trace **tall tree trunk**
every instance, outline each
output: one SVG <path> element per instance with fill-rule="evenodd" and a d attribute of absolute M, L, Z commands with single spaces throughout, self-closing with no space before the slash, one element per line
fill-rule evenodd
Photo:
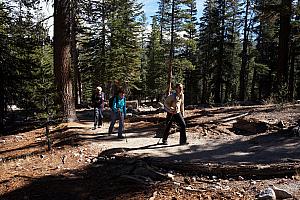
<path fill-rule="evenodd" d="M 256 83 L 257 79 L 256 81 L 257 74 L 257 70 L 258 69 L 254 68 L 253 77 L 252 76 L 251 91 L 251 100 L 256 100 L 257 97 L 255 91 L 255 87 Z"/>
<path fill-rule="evenodd" d="M 240 80 L 239 95 L 239 99 L 240 101 L 244 101 L 245 100 L 246 88 L 246 68 L 248 61 L 247 48 L 248 50 L 248 16 L 249 12 L 250 0 L 247 0 L 246 7 L 244 23 L 244 28 L 243 37 L 244 35 L 243 42 L 242 57 L 242 61 L 240 73 Z"/>
<path fill-rule="evenodd" d="M 222 69 L 224 65 L 223 61 L 224 61 L 223 57 L 224 53 L 224 47 L 225 21 L 225 1 L 227 0 L 220 0 L 221 12 L 221 28 L 219 46 L 219 52 L 217 60 L 217 65 L 215 82 L 214 95 L 214 102 L 217 103 L 221 103 L 222 99 L 221 89 L 223 80 L 222 73 Z"/>
<path fill-rule="evenodd" d="M 68 122 L 77 120 L 75 107 L 75 103 L 73 95 L 72 77 L 71 68 L 71 59 L 70 30 L 70 0 L 54 0 L 54 70 L 61 108 L 63 120 Z"/>
<path fill-rule="evenodd" d="M 163 28 L 164 24 L 165 10 L 165 0 L 161 0 L 162 2 L 162 9 L 161 13 L 160 26 L 160 44 L 162 44 L 163 38 Z"/>
<path fill-rule="evenodd" d="M 3 79 L 4 75 L 4 67 L 5 67 L 3 63 L 4 62 L 0 62 L 3 64 L 0 67 L 1 68 L 0 72 L 0 76 L 2 77 L 0 80 L 0 136 L 3 132 L 4 134 L 4 120 L 6 111 L 5 106 L 6 108 L 5 100 L 4 77 Z M 0 50 L 1 52 L 2 50 L 2 49 Z"/>
<path fill-rule="evenodd" d="M 201 93 L 202 91 L 201 98 L 201 103 L 204 104 L 210 103 L 209 100 L 208 83 L 208 78 L 209 74 L 208 73 L 208 68 L 210 65 L 210 59 L 209 61 L 210 57 L 209 52 L 208 50 L 206 53 L 205 66 L 204 64 L 203 69 L 202 76 L 203 74 L 202 81 L 202 89 Z M 208 46 L 210 46 L 210 42 L 208 42 Z M 210 41 L 210 40 L 211 39 L 207 40 Z M 210 36 L 209 37 L 210 39 Z"/>
<path fill-rule="evenodd" d="M 169 57 L 169 61 L 168 66 L 169 64 L 168 70 L 167 89 L 167 95 L 169 95 L 172 89 L 172 74 L 173 68 L 174 50 L 174 38 L 175 32 L 174 34 L 175 12 L 175 0 L 172 0 L 172 5 L 171 22 L 171 39 L 170 48 Z"/>
<path fill-rule="evenodd" d="M 288 99 L 289 101 L 293 101 L 294 97 L 294 92 L 295 86 L 294 88 L 295 80 L 295 56 L 296 58 L 295 51 L 295 44 L 294 44 L 292 45 L 291 46 L 291 55 L 290 70 L 288 84 Z"/>
<path fill-rule="evenodd" d="M 291 10 L 291 0 L 282 0 L 281 3 L 281 7 L 282 9 L 280 13 L 280 20 L 279 41 L 279 47 L 278 60 L 278 64 L 276 72 L 276 81 L 275 90 L 276 92 L 280 92 L 287 83 L 288 79 L 288 66 L 289 44 L 290 30 Z"/>
<path fill-rule="evenodd" d="M 106 70 L 106 61 L 105 63 L 106 55 L 106 32 L 107 34 L 106 27 L 106 22 L 107 18 L 106 14 L 107 10 L 106 8 L 106 4 L 105 0 L 102 0 L 102 10 L 101 23 L 102 28 L 101 35 L 102 40 L 101 49 L 101 66 L 102 78 L 104 78 L 103 75 L 107 73 Z"/>
<path fill-rule="evenodd" d="M 71 30 L 70 29 L 71 37 L 71 61 L 72 67 L 74 71 L 74 79 L 75 85 L 74 83 L 75 99 L 75 105 L 80 105 L 81 103 L 81 86 L 79 69 L 78 62 L 78 56 L 77 43 L 76 36 L 77 30 L 76 21 L 77 5 L 77 1 L 75 0 L 71 0 L 71 17 L 70 15 L 71 22 L 70 26 Z"/>

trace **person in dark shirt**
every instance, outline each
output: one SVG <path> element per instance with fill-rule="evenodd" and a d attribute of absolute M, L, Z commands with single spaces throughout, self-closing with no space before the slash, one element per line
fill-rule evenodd
<path fill-rule="evenodd" d="M 101 128 L 102 126 L 103 121 L 103 117 L 104 99 L 104 92 L 103 94 L 102 89 L 99 85 L 99 87 L 97 87 L 95 92 L 92 97 L 92 101 L 94 108 L 94 125 L 93 129 L 96 129 L 98 124 L 98 128 Z"/>

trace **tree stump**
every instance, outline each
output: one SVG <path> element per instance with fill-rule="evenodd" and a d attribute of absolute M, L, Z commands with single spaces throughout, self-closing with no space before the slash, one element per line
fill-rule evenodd
<path fill-rule="evenodd" d="M 254 134 L 258 133 L 262 133 L 266 131 L 267 131 L 268 127 L 269 127 L 267 123 L 258 119 L 252 118 L 247 119 L 245 118 L 239 118 L 241 119 L 237 119 L 236 123 L 233 124 L 233 128 L 238 131 L 241 131 Z"/>

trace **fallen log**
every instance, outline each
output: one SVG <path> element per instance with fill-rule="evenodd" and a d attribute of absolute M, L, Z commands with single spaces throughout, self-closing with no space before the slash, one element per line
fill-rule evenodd
<path fill-rule="evenodd" d="M 156 167 L 170 170 L 174 170 L 180 173 L 195 174 L 208 175 L 212 176 L 213 175 L 220 177 L 237 177 L 239 176 L 251 178 L 262 178 L 279 177 L 292 176 L 296 174 L 300 169 L 300 162 L 296 163 L 286 163 L 264 164 L 237 164 L 215 163 L 203 163 L 181 162 L 169 161 L 158 159 L 153 159 L 149 162 L 148 160 L 149 165 Z"/>

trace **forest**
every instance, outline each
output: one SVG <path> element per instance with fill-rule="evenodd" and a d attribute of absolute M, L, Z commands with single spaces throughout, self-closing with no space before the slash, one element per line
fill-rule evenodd
<path fill-rule="evenodd" d="M 202 13 L 199 18 L 198 0 L 156 0 L 156 13 L 147 18 L 142 0 L 1 0 L 0 5 L 0 171 L 6 173 L 0 173 L 0 199 L 41 199 L 45 200 L 64 199 L 80 200 L 113 199 L 274 199 L 300 199 L 300 143 L 300 0 L 204 0 Z M 110 97 L 114 96 L 116 87 L 124 88 L 127 102 L 137 102 L 137 106 L 129 109 L 124 126 L 125 139 L 121 140 L 107 133 L 110 120 L 110 108 L 105 105 L 103 126 L 92 130 L 93 116 L 92 95 L 99 86 L 104 90 L 106 105 Z M 168 146 L 161 146 L 160 142 L 166 119 L 162 106 L 165 99 L 174 89 L 177 83 L 183 83 L 186 128 L 188 142 L 186 146 L 178 145 L 178 126 L 172 126 Z M 46 7 L 51 7 L 52 13 L 45 12 Z"/>
<path fill-rule="evenodd" d="M 185 105 L 222 105 L 229 103 L 246 101 L 267 102 L 292 102 L 300 98 L 300 66 L 299 62 L 300 28 L 299 1 L 253 0 L 206 0 L 202 16 L 197 20 L 196 0 L 158 0 L 158 10 L 154 16 L 147 20 L 143 11 L 143 4 L 134 0 L 96 1 L 77 1 L 67 0 L 47 1 L 14 0 L 12 1 L 1 1 L 0 9 L 1 15 L 1 72 L 0 93 L 1 109 L 0 124 L 2 133 L 10 122 L 10 112 L 12 104 L 26 112 L 26 118 L 40 119 L 60 117 L 68 121 L 76 120 L 76 107 L 85 106 L 89 104 L 93 90 L 100 85 L 109 98 L 113 85 L 117 81 L 126 88 L 128 99 L 144 99 L 160 101 L 164 95 L 171 91 L 173 84 L 180 82 L 185 85 Z M 46 4 L 54 7 L 53 16 L 45 16 L 42 7 Z M 54 19 L 54 26 L 47 27 L 45 21 L 50 18 Z M 53 36 L 49 35 L 53 28 Z"/>

